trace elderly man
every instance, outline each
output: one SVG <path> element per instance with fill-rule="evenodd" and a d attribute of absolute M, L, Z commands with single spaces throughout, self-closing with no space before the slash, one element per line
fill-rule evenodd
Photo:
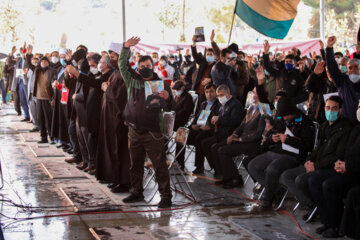
<path fill-rule="evenodd" d="M 360 98 L 360 59 L 351 59 L 347 64 L 347 70 L 348 74 L 342 73 L 339 69 L 336 61 L 334 57 L 334 52 L 333 47 L 336 42 L 336 38 L 337 37 L 333 36 L 328 38 L 327 46 L 326 51 L 326 62 L 330 75 L 336 86 L 338 90 L 339 94 L 342 98 L 344 102 L 342 116 L 347 118 L 355 125 L 357 124 L 356 117 L 355 113 L 357 108 L 357 104 Z"/>

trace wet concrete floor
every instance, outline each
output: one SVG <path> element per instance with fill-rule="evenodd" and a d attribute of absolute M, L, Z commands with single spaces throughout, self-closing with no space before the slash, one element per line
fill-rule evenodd
<path fill-rule="evenodd" d="M 34 150 L 38 147 L 36 141 L 38 133 L 29 137 L 28 131 L 33 126 L 19 122 L 21 118 L 15 115 L 12 105 L 3 105 L 0 111 L 0 156 L 3 178 L 3 187 L 0 191 L 0 220 L 5 240 L 11 240 L 42 239 L 46 240 L 69 239 L 79 240 L 96 239 L 226 239 L 310 239 L 301 233 L 294 220 L 283 213 L 272 211 L 264 213 L 259 211 L 256 204 L 245 198 L 250 195 L 254 184 L 250 179 L 242 189 L 237 189 L 231 193 L 238 196 L 233 204 L 223 204 L 227 198 L 236 198 L 230 194 L 230 190 L 212 189 L 213 194 L 220 199 L 212 198 L 212 205 L 206 206 L 207 199 L 202 198 L 201 203 L 192 202 L 179 193 L 174 193 L 173 201 L 175 205 L 172 210 L 158 211 L 156 205 L 159 200 L 158 194 L 149 204 L 145 202 L 129 206 L 120 201 L 128 194 L 115 194 L 110 192 L 106 185 L 98 183 L 94 177 L 78 171 L 75 167 L 64 162 L 65 157 L 54 157 L 46 151 L 47 145 L 40 147 L 50 156 L 40 157 L 35 157 Z M 299 210 L 292 214 L 291 210 L 295 202 L 288 199 L 284 209 L 297 219 L 304 232 L 318 239 L 323 239 L 313 231 L 320 223 L 307 224 L 300 219 L 304 212 Z M 200 182 L 205 186 L 201 189 L 194 187 L 194 192 L 200 190 L 204 193 L 204 188 L 218 188 L 210 184 L 214 181 L 210 172 L 198 178 L 194 176 L 188 178 L 192 186 Z M 192 156 L 186 164 L 186 169 L 190 172 L 194 169 Z M 271 222 L 277 225 L 287 226 L 279 229 L 271 228 Z M 256 222 L 257 230 L 247 224 L 251 220 Z M 113 210 L 118 212 L 109 212 Z"/>

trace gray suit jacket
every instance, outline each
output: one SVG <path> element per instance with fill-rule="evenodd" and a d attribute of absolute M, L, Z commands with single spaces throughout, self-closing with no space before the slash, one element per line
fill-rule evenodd
<path fill-rule="evenodd" d="M 16 59 L 16 61 L 12 60 L 12 59 L 9 55 L 8 60 L 8 62 L 10 66 L 14 66 L 14 72 L 12 82 L 11 89 L 9 90 L 14 91 L 16 91 L 18 83 L 17 79 L 18 79 L 16 75 L 16 69 L 22 69 L 21 64 L 22 63 L 26 68 L 26 63 L 25 59 L 19 58 Z M 23 76 L 24 81 L 24 85 L 27 85 L 27 82 L 25 82 L 25 77 Z"/>

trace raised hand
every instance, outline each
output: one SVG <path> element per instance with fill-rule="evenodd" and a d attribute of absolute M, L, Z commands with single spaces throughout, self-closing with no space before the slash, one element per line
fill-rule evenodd
<path fill-rule="evenodd" d="M 325 67 L 325 63 L 326 62 L 322 61 L 318 63 L 317 63 L 314 69 L 314 73 L 318 75 L 322 74 L 324 71 Z"/>
<path fill-rule="evenodd" d="M 332 36 L 328 38 L 327 43 L 327 47 L 332 48 L 333 48 L 333 47 L 336 42 L 336 37 L 334 36 Z"/>
<path fill-rule="evenodd" d="M 13 56 L 17 49 L 16 46 L 13 46 L 11 52 L 11 56 Z"/>
<path fill-rule="evenodd" d="M 269 42 L 266 40 L 265 41 L 263 45 L 264 45 L 264 54 L 269 54 L 270 46 Z"/>
<path fill-rule="evenodd" d="M 193 35 L 192 41 L 194 46 L 195 44 L 196 46 L 196 37 L 197 39 L 196 35 Z"/>
<path fill-rule="evenodd" d="M 26 52 L 26 55 L 30 55 L 31 54 L 33 50 L 33 46 L 29 44 Z"/>
<path fill-rule="evenodd" d="M 322 40 L 319 40 L 320 46 L 322 50 L 324 48 L 324 44 Z"/>
<path fill-rule="evenodd" d="M 212 43 L 214 41 L 215 33 L 214 28 L 211 33 L 210 40 Z"/>
<path fill-rule="evenodd" d="M 129 48 L 136 45 L 140 42 L 141 39 L 137 37 L 132 37 L 126 41 L 124 45 L 124 47 Z"/>
<path fill-rule="evenodd" d="M 70 61 L 72 57 L 72 50 L 68 49 L 66 52 L 65 59 L 68 61 Z"/>

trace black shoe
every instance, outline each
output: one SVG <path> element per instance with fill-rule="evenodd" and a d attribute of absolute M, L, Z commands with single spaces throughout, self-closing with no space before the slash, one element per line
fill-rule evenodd
<path fill-rule="evenodd" d="M 273 201 L 265 200 L 264 200 L 261 205 L 260 208 L 260 209 L 265 211 L 266 210 L 271 210 L 272 208 Z"/>
<path fill-rule="evenodd" d="M 325 225 L 323 225 L 321 226 L 317 228 L 316 228 L 315 232 L 318 234 L 322 234 L 324 232 L 328 229 L 329 229 L 329 227 Z"/>
<path fill-rule="evenodd" d="M 204 172 L 204 167 L 198 167 L 191 173 L 196 174 L 203 174 Z"/>
<path fill-rule="evenodd" d="M 25 118 L 20 121 L 22 122 L 26 122 L 30 121 L 30 118 Z"/>
<path fill-rule="evenodd" d="M 66 144 L 64 144 L 61 148 L 63 149 L 61 150 L 66 150 L 71 148 L 72 147 Z"/>
<path fill-rule="evenodd" d="M 52 145 L 56 144 L 54 140 L 51 140 L 50 144 Z"/>
<path fill-rule="evenodd" d="M 20 114 L 18 111 L 17 116 L 21 116 L 21 112 Z"/>
<path fill-rule="evenodd" d="M 234 188 L 238 187 L 236 188 L 241 188 L 244 184 L 242 177 L 241 176 L 236 179 L 232 179 L 229 181 L 223 184 L 222 187 L 225 189 L 230 189 Z"/>
<path fill-rule="evenodd" d="M 34 127 L 34 128 L 29 131 L 30 132 L 39 132 L 39 128 Z"/>
<path fill-rule="evenodd" d="M 105 180 L 99 180 L 99 183 L 102 184 L 109 184 L 109 182 Z"/>
<path fill-rule="evenodd" d="M 66 150 L 68 151 L 64 151 L 67 152 L 69 154 L 73 154 L 75 152 L 71 149 Z"/>
<path fill-rule="evenodd" d="M 83 162 L 76 166 L 76 168 L 78 168 L 79 170 L 83 170 L 87 168 L 89 166 L 85 163 Z"/>
<path fill-rule="evenodd" d="M 219 179 L 221 179 L 222 178 L 222 174 L 221 174 L 217 172 L 214 173 L 214 178 Z"/>
<path fill-rule="evenodd" d="M 328 238 L 336 238 L 340 237 L 338 229 L 333 228 L 329 228 L 323 232 L 322 235 L 323 237 Z"/>
<path fill-rule="evenodd" d="M 215 181 L 214 184 L 220 186 L 226 183 L 226 182 L 232 180 L 230 179 L 222 179 L 224 180 Z"/>
<path fill-rule="evenodd" d="M 144 201 L 144 196 L 141 194 L 133 194 L 131 193 L 128 197 L 124 198 L 123 201 L 125 203 L 131 203 Z"/>
<path fill-rule="evenodd" d="M 172 204 L 171 198 L 161 198 L 160 202 L 158 204 L 158 208 L 161 209 L 167 208 L 171 208 Z"/>
<path fill-rule="evenodd" d="M 117 186 L 119 184 L 113 183 L 111 183 L 106 186 L 111 189 Z"/>
<path fill-rule="evenodd" d="M 65 144 L 61 144 L 56 146 L 58 148 L 63 148 L 61 147 L 65 146 Z"/>
<path fill-rule="evenodd" d="M 41 144 L 48 143 L 48 140 L 44 139 L 41 140 L 36 143 Z"/>
<path fill-rule="evenodd" d="M 116 193 L 122 193 L 129 192 L 129 186 L 127 185 L 121 185 L 119 184 L 117 185 L 111 189 L 111 192 Z"/>

